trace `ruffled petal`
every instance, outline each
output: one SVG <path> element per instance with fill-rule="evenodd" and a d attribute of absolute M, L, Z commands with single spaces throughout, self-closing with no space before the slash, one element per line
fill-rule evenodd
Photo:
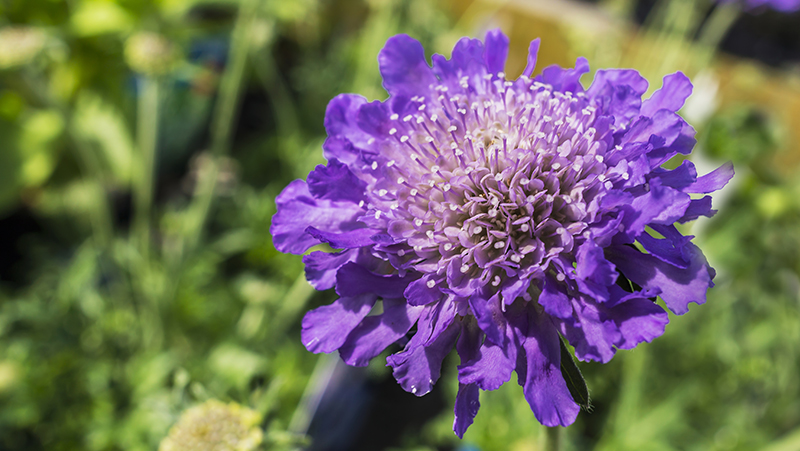
<path fill-rule="evenodd" d="M 303 262 L 305 265 L 305 272 L 306 278 L 313 287 L 318 290 L 326 290 L 331 288 L 335 285 L 336 279 L 336 273 L 339 268 L 348 262 L 353 261 L 358 253 L 358 250 L 346 250 L 338 253 L 332 253 L 320 251 L 313 252 L 303 257 Z"/>
<path fill-rule="evenodd" d="M 452 349 L 460 331 L 460 327 L 452 322 L 452 317 L 450 325 L 430 343 L 426 345 L 415 339 L 419 334 L 415 335 L 409 343 L 404 351 L 387 357 L 387 366 L 393 367 L 393 375 L 404 390 L 418 396 L 422 396 L 430 392 L 433 386 L 440 377 L 442 362 Z"/>
<path fill-rule="evenodd" d="M 452 52 L 451 58 L 448 61 L 444 56 L 436 54 L 432 56 L 433 67 L 433 71 L 440 79 L 448 81 L 456 81 L 463 75 L 471 75 L 481 73 L 486 73 L 485 64 L 483 59 L 484 47 L 483 43 L 477 39 L 465 38 L 460 39 L 456 44 Z"/>
<path fill-rule="evenodd" d="M 436 281 L 431 275 L 427 275 L 419 279 L 410 283 L 404 291 L 404 296 L 410 305 L 424 305 L 439 301 L 444 298 L 444 295 L 436 285 Z"/>
<path fill-rule="evenodd" d="M 687 76 L 680 72 L 665 76 L 663 80 L 663 84 L 661 88 L 653 93 L 650 98 L 646 100 L 642 103 L 641 114 L 644 116 L 652 116 L 659 110 L 664 109 L 673 112 L 677 112 L 684 104 L 686 99 L 691 95 L 693 88 L 692 84 Z"/>
<path fill-rule="evenodd" d="M 307 180 L 309 192 L 317 199 L 324 199 L 336 201 L 348 201 L 357 204 L 361 201 L 366 199 L 365 191 L 366 189 L 366 183 L 354 175 L 346 165 L 335 159 L 331 159 L 327 165 L 318 165 L 308 176 Z"/>
<path fill-rule="evenodd" d="M 322 242 L 329 244 L 332 248 L 339 249 L 351 249 L 369 246 L 375 244 L 373 237 L 380 231 L 378 230 L 365 227 L 344 231 L 330 231 L 320 230 L 315 227 L 311 226 L 306 228 L 305 232 L 309 235 Z"/>
<path fill-rule="evenodd" d="M 642 102 L 640 97 L 647 89 L 648 83 L 637 71 L 629 69 L 610 69 L 606 70 L 598 70 L 591 86 L 587 91 L 588 95 L 600 101 L 602 111 L 614 117 L 617 124 L 626 124 L 633 118 L 638 116 Z"/>
<path fill-rule="evenodd" d="M 403 296 L 403 292 L 408 285 L 413 279 L 413 277 L 402 277 L 396 274 L 384 275 L 374 273 L 353 261 L 342 266 L 338 271 L 336 277 L 336 292 L 341 296 L 357 296 L 366 293 L 371 293 L 384 298 L 399 298 Z"/>
<path fill-rule="evenodd" d="M 496 74 L 503 71 L 504 69 L 508 53 L 509 43 L 509 38 L 499 29 L 495 29 L 487 32 L 485 39 L 485 44 L 484 57 L 489 73 Z"/>
<path fill-rule="evenodd" d="M 486 334 L 488 340 L 498 344 L 504 344 L 506 337 L 506 319 L 503 317 L 500 296 L 496 295 L 487 298 L 482 295 L 476 294 L 469 298 L 469 304 L 481 330 Z"/>
<path fill-rule="evenodd" d="M 657 337 L 663 335 L 666 325 L 669 321 L 668 314 L 659 305 L 644 297 L 630 297 L 630 298 L 607 311 L 607 316 L 614 321 L 620 333 L 620 338 L 614 345 L 620 349 L 632 349 L 642 342 L 650 342 Z M 611 289 L 622 291 L 618 286 Z M 616 293 L 620 296 L 628 293 Z"/>
<path fill-rule="evenodd" d="M 580 410 L 579 406 L 574 401 L 561 374 L 560 367 L 560 349 L 558 333 L 547 315 L 537 314 L 533 308 L 528 308 L 527 328 L 519 330 L 525 338 L 521 348 L 521 354 L 516 369 L 526 398 L 535 416 L 540 423 L 546 426 L 568 426 L 574 422 Z"/>
<path fill-rule="evenodd" d="M 431 85 L 437 82 L 436 78 L 426 61 L 423 47 L 418 41 L 404 34 L 390 38 L 378 56 L 379 65 L 384 87 L 391 95 L 404 96 L 413 96 L 428 93 Z"/>
<path fill-rule="evenodd" d="M 477 384 L 480 389 L 489 391 L 497 389 L 504 383 L 509 381 L 516 366 L 516 346 L 499 346 L 487 340 L 483 344 L 474 358 L 458 367 L 458 379 L 461 384 Z"/>
<path fill-rule="evenodd" d="M 711 217 L 716 214 L 717 210 L 712 209 L 712 200 L 711 196 L 705 196 L 700 199 L 694 199 L 692 200 L 681 218 L 677 219 L 677 222 L 684 223 L 698 219 L 701 216 Z"/>
<path fill-rule="evenodd" d="M 405 336 L 417 320 L 422 311 L 422 307 L 408 306 L 404 299 L 383 299 L 384 313 L 379 315 L 366 317 L 361 322 L 347 337 L 344 343 L 339 349 L 340 356 L 345 363 L 354 366 L 367 366 L 370 360 L 377 356 L 390 345 Z"/>
<path fill-rule="evenodd" d="M 565 92 L 583 92 L 584 90 L 580 83 L 580 79 L 583 74 L 589 72 L 589 68 L 588 61 L 583 57 L 579 57 L 576 61 L 575 69 L 565 69 L 555 65 L 549 66 L 543 70 L 541 74 L 535 78 L 535 80 L 552 86 L 554 90 Z"/>
<path fill-rule="evenodd" d="M 317 353 L 330 353 L 342 346 L 349 335 L 371 310 L 377 298 L 371 294 L 364 294 L 359 296 L 339 298 L 331 304 L 309 311 L 304 317 L 302 322 L 301 341 L 310 352 Z"/>
<path fill-rule="evenodd" d="M 667 307 L 676 314 L 681 315 L 688 312 L 688 303 L 694 303 L 701 304 L 705 303 L 707 290 L 712 284 L 712 274 L 705 258 L 699 248 L 689 242 L 686 247 L 686 251 L 690 258 L 691 263 L 688 268 L 682 269 L 660 260 L 653 256 L 642 253 L 628 246 L 615 246 L 606 252 L 607 257 L 610 261 L 614 262 L 624 275 L 633 282 L 646 289 L 658 290 Z"/>
<path fill-rule="evenodd" d="M 561 288 L 557 281 L 550 276 L 546 276 L 544 282 L 542 291 L 539 297 L 538 303 L 544 308 L 545 312 L 559 318 L 570 318 L 572 315 L 572 306 L 568 296 Z"/>
<path fill-rule="evenodd" d="M 464 433 L 473 422 L 474 418 L 477 414 L 480 407 L 479 396 L 479 390 L 476 384 L 463 385 L 465 384 L 459 384 L 459 388 L 457 394 L 455 402 L 454 411 L 455 416 L 454 420 L 453 429 L 455 433 L 459 438 L 463 438 Z"/>
<path fill-rule="evenodd" d="M 276 249 L 282 252 L 296 254 L 301 254 L 313 246 L 321 243 L 320 239 L 306 233 L 306 229 L 310 226 L 332 233 L 340 233 L 362 228 L 363 224 L 359 223 L 357 218 L 363 214 L 363 210 L 355 203 L 316 199 L 310 194 L 307 183 L 299 179 L 290 183 L 275 200 L 277 207 L 277 213 L 273 216 L 270 231 Z"/>
<path fill-rule="evenodd" d="M 718 190 L 725 186 L 730 181 L 734 175 L 733 163 L 729 162 L 724 164 L 712 172 L 700 177 L 693 183 L 684 189 L 684 192 L 693 193 L 710 193 Z"/>
<path fill-rule="evenodd" d="M 527 63 L 522 75 L 528 77 L 530 77 L 535 69 L 537 61 L 541 40 L 539 37 L 530 42 L 529 47 L 527 59 Z"/>

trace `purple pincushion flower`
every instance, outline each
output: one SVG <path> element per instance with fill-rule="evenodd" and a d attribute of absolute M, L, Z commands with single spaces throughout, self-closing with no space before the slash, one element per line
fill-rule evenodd
<path fill-rule="evenodd" d="M 599 70 L 587 91 L 578 80 L 590 68 L 582 57 L 572 70 L 551 66 L 531 80 L 540 40 L 532 41 L 524 74 L 513 82 L 503 74 L 509 39 L 498 31 L 488 32 L 485 41 L 465 38 L 457 43 L 449 60 L 434 54 L 432 68 L 427 64 L 421 43 L 403 34 L 390 38 L 378 57 L 388 100 L 371 102 L 350 93 L 332 99 L 324 118 L 328 136 L 323 147 L 328 164 L 319 166 L 304 180 L 293 181 L 279 196 L 271 230 L 278 250 L 298 254 L 325 242 L 338 252 L 316 251 L 304 256 L 307 278 L 317 290 L 335 287 L 339 300 L 307 313 L 302 323 L 302 342 L 311 352 L 338 352 L 346 364 L 362 366 L 417 327 L 403 349 L 386 359 L 401 387 L 418 396 L 428 393 L 439 377 L 443 358 L 455 347 L 460 357 L 454 431 L 462 437 L 479 409 L 479 390 L 496 390 L 515 373 L 536 418 L 545 426 L 571 425 L 580 410 L 561 374 L 560 335 L 573 346 L 578 359 L 608 362 L 618 349 L 630 349 L 663 333 L 669 315 L 652 300 L 659 295 L 674 314 L 686 314 L 689 303 L 703 304 L 714 274 L 699 249 L 673 225 L 713 214 L 710 196 L 696 196 L 720 189 L 734 174 L 729 163 L 700 178 L 689 160 L 670 171 L 660 166 L 677 154 L 689 155 L 695 143 L 693 129 L 676 112 L 691 93 L 692 83 L 680 72 L 666 77 L 662 88 L 642 102 L 648 83 L 635 70 Z"/>

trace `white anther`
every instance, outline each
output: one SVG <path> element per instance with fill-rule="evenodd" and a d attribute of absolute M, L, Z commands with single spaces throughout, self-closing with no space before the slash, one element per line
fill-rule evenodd
<path fill-rule="evenodd" d="M 387 163 L 387 167 L 391 167 L 396 163 L 395 160 L 391 160 Z"/>
<path fill-rule="evenodd" d="M 434 237 L 434 232 L 430 230 L 428 230 L 427 232 L 426 230 L 426 235 L 429 239 L 433 239 Z"/>
<path fill-rule="evenodd" d="M 520 230 L 523 232 L 528 232 L 529 230 L 529 225 L 526 223 L 524 223 L 520 226 Z"/>
<path fill-rule="evenodd" d="M 551 122 L 552 121 L 552 117 L 546 115 L 542 117 L 543 121 L 547 123 L 547 122 Z"/>
<path fill-rule="evenodd" d="M 419 115 L 416 119 L 416 123 L 418 124 L 422 124 L 420 123 L 424 122 L 424 117 L 420 116 Z"/>
<path fill-rule="evenodd" d="M 436 284 L 437 283 L 433 280 L 430 280 L 426 282 L 426 286 L 429 288 L 433 288 Z"/>
<path fill-rule="evenodd" d="M 409 137 L 405 135 L 400 138 L 400 142 L 403 143 L 407 142 L 409 139 Z"/>
<path fill-rule="evenodd" d="M 467 110 L 463 108 L 459 108 L 458 107 L 457 112 L 463 115 L 465 115 L 467 112 Z"/>
<path fill-rule="evenodd" d="M 431 143 L 434 142 L 434 138 L 430 136 L 427 136 L 425 139 L 425 140 L 427 143 Z"/>
<path fill-rule="evenodd" d="M 404 122 L 408 122 L 411 121 L 412 117 L 412 115 L 406 115 L 403 119 Z"/>
<path fill-rule="evenodd" d="M 378 167 L 378 163 L 375 161 L 374 161 L 371 166 L 372 170 L 376 170 Z"/>
<path fill-rule="evenodd" d="M 435 186 L 435 181 L 433 180 L 429 180 L 428 183 L 429 186 L 431 187 Z"/>
<path fill-rule="evenodd" d="M 403 257 L 405 254 L 406 253 L 405 250 L 401 249 L 397 251 L 397 255 L 400 257 Z"/>
<path fill-rule="evenodd" d="M 364 200 L 360 200 L 358 205 L 360 208 L 364 206 L 365 203 Z"/>
<path fill-rule="evenodd" d="M 557 170 L 561 168 L 561 164 L 557 162 L 555 163 L 553 163 L 552 168 L 553 170 Z"/>
<path fill-rule="evenodd" d="M 596 155 L 595 158 L 596 161 L 602 163 L 604 161 L 604 157 L 601 155 Z"/>
<path fill-rule="evenodd" d="M 564 281 L 566 277 L 563 273 L 559 273 L 556 275 L 556 279 L 559 281 Z"/>
<path fill-rule="evenodd" d="M 440 169 L 441 168 L 437 165 L 435 165 L 430 168 L 432 172 L 438 172 Z"/>
<path fill-rule="evenodd" d="M 382 189 L 378 191 L 379 196 L 384 196 L 389 192 L 385 189 Z"/>
<path fill-rule="evenodd" d="M 454 204 L 450 204 L 449 207 L 451 211 L 456 211 L 458 209 L 458 205 Z"/>
<path fill-rule="evenodd" d="M 504 241 L 499 241 L 495 243 L 494 246 L 495 249 L 500 249 L 506 246 Z"/>
<path fill-rule="evenodd" d="M 482 232 L 482 227 L 481 226 L 477 226 L 472 229 L 472 235 L 476 235 Z"/>
<path fill-rule="evenodd" d="M 449 126 L 451 127 L 448 127 L 447 131 L 449 132 L 453 132 L 457 130 L 457 126 L 453 125 Z"/>
<path fill-rule="evenodd" d="M 423 104 L 418 107 L 419 112 L 420 111 L 423 111 L 425 109 L 426 105 L 427 104 Z"/>
<path fill-rule="evenodd" d="M 498 78 L 505 78 L 505 73 L 501 71 L 497 73 Z"/>
<path fill-rule="evenodd" d="M 438 119 L 438 115 L 436 114 L 434 114 L 430 116 L 430 119 L 432 122 L 436 122 Z"/>
<path fill-rule="evenodd" d="M 399 117 L 399 115 L 397 114 L 393 114 L 390 116 L 390 120 L 397 120 Z"/>
<path fill-rule="evenodd" d="M 460 267 L 461 274 L 462 273 L 467 273 L 465 272 L 469 271 L 469 266 L 465 264 Z"/>
<path fill-rule="evenodd" d="M 621 177 L 622 177 L 623 180 L 628 180 L 630 177 L 628 173 L 622 173 Z"/>
<path fill-rule="evenodd" d="M 600 182 L 604 182 L 606 179 L 606 178 L 605 174 L 601 174 L 597 177 Z"/>
<path fill-rule="evenodd" d="M 533 195 L 528 195 L 526 199 L 527 202 L 531 203 L 535 201 L 535 196 Z"/>
<path fill-rule="evenodd" d="M 503 175 L 500 173 L 496 174 L 495 173 L 494 179 L 497 181 L 501 181 L 503 179 Z"/>
<path fill-rule="evenodd" d="M 501 282 L 501 280 L 499 276 L 495 276 L 492 282 L 492 285 L 496 287 L 497 285 L 498 287 Z"/>
<path fill-rule="evenodd" d="M 380 210 L 376 210 L 374 215 L 375 219 L 380 219 L 381 212 Z"/>
<path fill-rule="evenodd" d="M 546 202 L 550 203 L 554 201 L 554 199 L 555 199 L 553 195 L 548 194 L 546 197 Z"/>
<path fill-rule="evenodd" d="M 443 191 L 449 191 L 451 189 L 451 185 L 449 183 L 445 183 L 442 188 L 443 188 Z"/>
<path fill-rule="evenodd" d="M 406 180 L 402 177 L 400 177 L 397 179 L 397 183 L 399 184 L 403 184 L 405 181 Z"/>
<path fill-rule="evenodd" d="M 415 161 L 419 158 L 416 154 L 410 154 L 410 158 Z"/>
<path fill-rule="evenodd" d="M 513 262 L 518 263 L 521 261 L 521 256 L 517 254 L 513 254 L 510 258 Z"/>
<path fill-rule="evenodd" d="M 453 150 L 457 149 L 458 146 L 457 143 L 453 142 L 451 142 L 449 147 Z"/>
<path fill-rule="evenodd" d="M 556 233 L 559 234 L 563 234 L 565 230 L 563 227 L 559 227 L 556 229 Z"/>
<path fill-rule="evenodd" d="M 418 218 L 414 220 L 415 225 L 418 227 L 422 226 L 423 222 L 421 219 Z"/>
<path fill-rule="evenodd" d="M 412 196 L 416 196 L 418 194 L 418 190 L 416 189 L 411 189 L 410 191 L 410 195 Z"/>

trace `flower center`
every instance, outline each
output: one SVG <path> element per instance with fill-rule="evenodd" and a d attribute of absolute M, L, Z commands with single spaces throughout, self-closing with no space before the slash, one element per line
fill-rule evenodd
<path fill-rule="evenodd" d="M 409 245 L 397 253 L 406 265 L 443 274 L 447 267 L 457 264 L 459 272 L 480 277 L 497 286 L 505 274 L 534 271 L 552 256 L 572 250 L 574 238 L 584 232 L 592 216 L 591 202 L 603 186 L 628 177 L 622 168 L 608 168 L 605 133 L 613 131 L 606 119 L 598 119 L 596 109 L 585 95 L 553 91 L 550 86 L 523 77 L 515 82 L 505 81 L 502 74 L 463 78 L 457 88 L 441 85 L 436 87 L 437 99 L 411 98 L 416 113 L 401 117 L 392 114 L 389 136 L 382 145 L 380 155 L 386 158 L 380 169 L 383 173 L 371 187 L 376 218 L 383 214 L 389 219 L 389 234 Z"/>

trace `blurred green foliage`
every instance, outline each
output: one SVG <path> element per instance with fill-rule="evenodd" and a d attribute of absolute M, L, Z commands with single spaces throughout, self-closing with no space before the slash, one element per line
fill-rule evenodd
<path fill-rule="evenodd" d="M 0 450 L 155 450 L 184 410 L 211 399 L 239 402 L 263 417 L 264 449 L 295 449 L 305 443 L 304 429 L 292 426 L 307 413 L 304 399 L 318 360 L 300 345 L 299 324 L 304 310 L 331 301 L 333 293 L 315 293 L 304 280 L 300 258 L 277 253 L 268 234 L 275 198 L 285 184 L 321 163 L 322 121 L 327 100 L 342 92 L 358 92 L 369 98 L 384 98 L 375 57 L 388 36 L 407 31 L 433 50 L 447 52 L 458 33 L 475 34 L 469 23 L 458 21 L 447 4 L 422 0 L 284 0 L 36 1 L 0 1 L 0 230 L 6 233 L 0 286 Z M 723 110 L 698 127 L 702 156 L 715 161 L 734 160 L 738 177 L 716 203 L 718 217 L 694 226 L 699 242 L 719 275 L 706 303 L 670 324 L 664 336 L 633 351 L 622 352 L 608 365 L 580 364 L 591 389 L 594 407 L 565 432 L 565 449 L 628 450 L 800 450 L 800 217 L 800 180 L 783 178 L 770 165 L 781 140 L 780 125 L 753 105 Z M 447 407 L 421 430 L 408 432 L 396 446 L 406 449 L 538 450 L 541 430 L 515 383 L 481 396 L 482 409 L 462 443 L 451 432 L 457 358 L 451 355 L 438 389 L 445 395 Z M 392 377 L 378 362 L 369 373 L 373 378 Z"/>

